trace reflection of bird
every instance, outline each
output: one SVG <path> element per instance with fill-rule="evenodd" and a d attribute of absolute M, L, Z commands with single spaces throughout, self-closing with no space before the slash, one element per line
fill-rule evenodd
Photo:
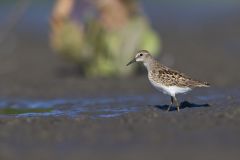
<path fill-rule="evenodd" d="M 145 50 L 140 50 L 142 51 L 138 51 L 138 52 L 133 60 L 128 63 L 127 65 L 129 65 L 135 62 L 143 62 L 144 66 L 147 68 L 149 81 L 150 81 L 153 86 L 158 90 L 162 92 L 171 96 L 171 103 L 168 108 L 168 112 L 175 100 L 175 102 L 178 112 L 180 109 L 179 110 L 179 105 L 178 103 L 175 95 L 179 93 L 185 93 L 191 90 L 196 87 L 209 87 L 209 84 L 206 82 L 202 82 L 195 80 L 192 79 L 188 76 L 175 70 L 173 70 L 167 67 L 160 64 L 157 60 L 153 58 L 149 52 Z"/>

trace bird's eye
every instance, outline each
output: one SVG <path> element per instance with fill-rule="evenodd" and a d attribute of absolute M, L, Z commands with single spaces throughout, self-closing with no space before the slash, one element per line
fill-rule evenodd
<path fill-rule="evenodd" d="M 143 56 L 143 54 L 140 54 L 140 56 Z"/>

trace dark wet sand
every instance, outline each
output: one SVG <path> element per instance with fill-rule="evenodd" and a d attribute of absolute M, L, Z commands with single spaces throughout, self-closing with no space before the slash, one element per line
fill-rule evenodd
<path fill-rule="evenodd" d="M 98 105 L 87 113 L 83 113 L 73 117 L 63 115 L 57 116 L 45 116 L 21 117 L 17 118 L 13 117 L 0 118 L 0 125 L 1 129 L 0 136 L 0 159 L 151 159 L 177 159 L 238 159 L 240 155 L 239 151 L 240 143 L 240 130 L 239 126 L 240 120 L 239 92 L 236 90 L 218 90 L 212 89 L 194 91 L 193 93 L 181 97 L 192 103 L 183 102 L 181 112 L 177 113 L 174 109 L 170 112 L 165 111 L 168 98 L 160 95 L 158 100 L 156 100 L 157 95 L 151 94 L 156 99 L 149 101 L 153 104 L 148 104 L 139 100 L 134 105 L 139 109 L 135 112 L 127 113 L 119 116 L 106 118 L 94 117 L 94 109 L 98 108 Z M 114 108 L 120 104 L 114 102 L 110 105 Z M 220 91 L 221 94 L 216 94 Z M 213 96 L 215 92 L 216 96 Z"/>

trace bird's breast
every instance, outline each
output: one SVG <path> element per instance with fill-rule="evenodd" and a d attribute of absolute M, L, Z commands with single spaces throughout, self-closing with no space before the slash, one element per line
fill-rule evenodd
<path fill-rule="evenodd" d="M 156 79 L 154 79 L 152 74 L 148 74 L 148 77 L 150 82 L 153 86 L 153 87 L 159 91 L 164 93 L 165 94 L 169 95 L 174 96 L 177 94 L 181 93 L 185 93 L 191 90 L 191 88 L 187 87 L 171 86 L 164 85 L 164 82 L 163 84 L 159 78 L 159 81 L 156 81 Z"/>

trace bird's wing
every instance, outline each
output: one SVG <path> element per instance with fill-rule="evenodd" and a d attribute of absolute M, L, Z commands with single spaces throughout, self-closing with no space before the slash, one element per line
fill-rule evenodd
<path fill-rule="evenodd" d="M 172 86 L 189 87 L 203 87 L 208 85 L 207 83 L 198 81 L 197 80 L 193 80 L 192 78 L 188 76 L 183 73 L 181 73 L 175 70 L 165 67 L 162 68 L 157 70 L 155 70 L 156 78 L 161 83 L 163 83 L 168 86 Z"/>

